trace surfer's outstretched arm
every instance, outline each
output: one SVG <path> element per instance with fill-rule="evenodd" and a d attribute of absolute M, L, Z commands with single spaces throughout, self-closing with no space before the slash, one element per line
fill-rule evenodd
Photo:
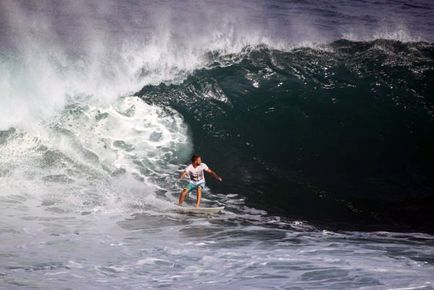
<path fill-rule="evenodd" d="M 184 170 L 180 175 L 180 179 L 183 179 L 187 174 L 188 173 Z"/>
<path fill-rule="evenodd" d="M 209 173 L 215 178 L 220 181 L 222 181 L 222 178 L 219 176 L 212 170 L 208 168 L 206 171 Z"/>

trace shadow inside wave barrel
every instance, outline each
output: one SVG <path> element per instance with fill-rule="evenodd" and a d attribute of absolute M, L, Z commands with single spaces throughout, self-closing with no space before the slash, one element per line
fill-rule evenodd
<path fill-rule="evenodd" d="M 224 55 L 214 52 L 209 53 L 209 67 L 196 71 L 180 84 L 163 84 L 145 87 L 138 93 L 145 101 L 173 108 L 183 115 L 191 130 L 195 151 L 203 155 L 206 162 L 224 177 L 224 183 L 219 184 L 209 180 L 213 192 L 236 193 L 246 197 L 249 204 L 276 214 L 305 219 L 326 225 L 347 228 L 388 229 L 434 231 L 434 45 L 427 43 L 404 43 L 387 40 L 378 40 L 370 42 L 353 42 L 341 40 L 317 49 L 299 48 L 286 51 L 273 50 L 266 47 L 246 47 L 240 54 Z"/>

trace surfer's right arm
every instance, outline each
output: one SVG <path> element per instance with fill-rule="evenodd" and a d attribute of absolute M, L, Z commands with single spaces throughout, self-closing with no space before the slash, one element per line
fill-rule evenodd
<path fill-rule="evenodd" d="M 182 179 L 187 175 L 187 171 L 185 169 L 180 175 L 180 179 Z"/>

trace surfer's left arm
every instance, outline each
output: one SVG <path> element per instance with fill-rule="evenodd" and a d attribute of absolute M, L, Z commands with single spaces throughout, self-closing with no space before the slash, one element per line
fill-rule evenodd
<path fill-rule="evenodd" d="M 212 170 L 208 168 L 209 169 L 204 170 L 213 176 L 215 178 L 220 181 L 222 181 L 222 178 L 219 176 Z"/>

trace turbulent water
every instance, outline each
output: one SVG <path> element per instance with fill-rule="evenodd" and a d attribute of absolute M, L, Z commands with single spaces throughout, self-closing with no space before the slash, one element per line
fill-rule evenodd
<path fill-rule="evenodd" d="M 157 288 L 228 289 L 432 289 L 434 281 L 434 5 L 428 1 L 335 1 L 184 1 L 4 1 L 0 5 L 0 289 L 152 289 Z M 207 164 L 224 178 L 221 184 L 208 177 L 202 205 L 225 205 L 225 211 L 212 217 L 182 215 L 173 210 L 184 181 L 177 178 L 193 153 L 200 153 Z M 195 198 L 192 193 L 186 203 L 194 206 Z"/>

